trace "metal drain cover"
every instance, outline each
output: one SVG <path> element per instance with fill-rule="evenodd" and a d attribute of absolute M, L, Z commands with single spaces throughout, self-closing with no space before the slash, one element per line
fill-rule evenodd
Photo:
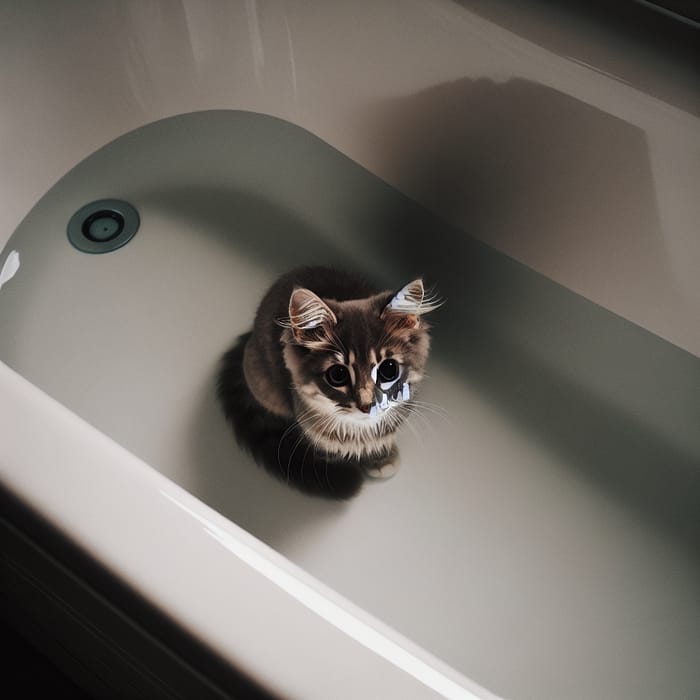
<path fill-rule="evenodd" d="M 139 215 L 135 208 L 126 202 L 112 199 L 96 200 L 80 208 L 71 218 L 67 227 L 67 236 L 72 245 L 77 249 L 85 253 L 98 254 L 111 252 L 127 244 L 138 230 L 140 222 Z"/>

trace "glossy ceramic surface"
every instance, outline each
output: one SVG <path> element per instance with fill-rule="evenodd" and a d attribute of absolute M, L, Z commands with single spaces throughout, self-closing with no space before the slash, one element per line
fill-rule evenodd
<path fill-rule="evenodd" d="M 74 169 L 41 200 L 8 243 L 22 265 L 0 297 L 0 359 L 140 458 L 352 602 L 485 687 L 507 697 L 556 697 L 574 689 L 587 695 L 657 696 L 662 688 L 692 686 L 696 666 L 688 655 L 687 620 L 700 618 L 693 582 L 697 583 L 695 496 L 698 492 L 700 360 L 604 310 L 453 229 L 310 134 L 279 120 L 251 113 L 207 112 L 173 118 L 120 138 Z M 443 312 L 435 314 L 435 345 L 422 415 L 401 438 L 403 469 L 389 483 L 371 484 L 348 505 L 309 499 L 270 479 L 237 449 L 214 400 L 216 362 L 236 335 L 249 329 L 258 299 L 277 274 L 298 263 L 339 263 L 397 287 L 421 269 L 449 300 Z M 101 193 L 131 202 L 140 213 L 141 230 L 124 249 L 102 256 L 80 254 L 66 240 L 65 225 L 74 210 Z"/>
<path fill-rule="evenodd" d="M 0 477 L 2 484 L 161 609 L 261 683 L 285 697 L 434 697 L 666 697 L 691 698 L 699 693 L 698 448 L 700 317 L 697 184 L 700 180 L 700 85 L 687 31 L 633 3 L 526 3 L 513 0 L 384 0 L 368 2 L 111 2 L 33 0 L 0 6 L 0 246 L 0 280 Z M 433 371 L 422 398 L 441 407 L 401 435 L 405 466 L 393 481 L 374 485 L 347 507 L 310 501 L 269 480 L 238 452 L 210 396 L 216 357 L 238 331 L 247 329 L 260 294 L 281 268 L 311 258 L 356 266 L 390 286 L 425 271 L 450 300 L 437 324 Z M 143 228 L 126 248 L 106 256 L 84 256 L 67 245 L 64 223 L 82 204 L 105 197 L 132 199 L 144 216 Z M 241 110 L 154 124 L 77 164 L 119 136 L 171 116 L 211 109 Z M 323 673 L 308 673 L 309 657 Z"/>
<path fill-rule="evenodd" d="M 597 12 L 586 8 L 607 3 L 552 3 L 512 0 L 392 0 L 311 4 L 279 0 L 220 3 L 160 0 L 111 2 L 33 0 L 2 5 L 0 20 L 3 94 L 11 96 L 0 105 L 3 137 L 0 141 L 1 236 L 7 236 L 54 182 L 84 157 L 119 135 L 160 118 L 203 109 L 245 109 L 277 116 L 302 126 L 464 230 L 565 286 L 695 354 L 700 354 L 700 290 L 697 276 L 700 162 L 700 80 L 694 59 L 679 48 L 693 42 L 670 20 L 627 1 Z"/>

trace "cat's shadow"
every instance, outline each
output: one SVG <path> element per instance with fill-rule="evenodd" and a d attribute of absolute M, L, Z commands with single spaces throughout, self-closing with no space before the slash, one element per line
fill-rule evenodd
<path fill-rule="evenodd" d="M 199 406 L 195 408 L 191 437 L 193 461 L 197 466 L 197 487 L 201 497 L 212 507 L 268 544 L 290 555 L 313 539 L 312 532 L 343 514 L 349 503 L 311 497 L 272 477 L 237 445 L 231 428 L 225 421 L 221 408 L 215 398 L 216 374 L 214 370 L 202 390 Z"/>

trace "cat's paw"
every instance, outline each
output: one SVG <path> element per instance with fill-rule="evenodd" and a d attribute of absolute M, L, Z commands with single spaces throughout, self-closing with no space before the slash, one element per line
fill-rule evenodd
<path fill-rule="evenodd" d="M 389 463 L 379 466 L 374 466 L 366 470 L 366 477 L 374 479 L 388 479 L 394 476 L 398 471 L 401 465 L 397 463 Z"/>
<path fill-rule="evenodd" d="M 377 479 L 388 479 L 394 476 L 398 471 L 400 467 L 400 458 L 398 450 L 394 449 L 385 459 L 385 461 L 377 461 L 365 467 L 365 473 L 368 478 Z"/>

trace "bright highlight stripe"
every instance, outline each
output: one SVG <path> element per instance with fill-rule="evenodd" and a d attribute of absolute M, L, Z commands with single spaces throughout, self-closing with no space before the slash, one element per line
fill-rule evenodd
<path fill-rule="evenodd" d="M 178 500 L 171 494 L 162 492 L 168 499 L 201 523 L 209 534 L 230 552 L 313 612 L 362 645 L 380 656 L 444 697 L 453 700 L 499 700 L 498 697 L 474 684 L 472 689 L 465 688 L 378 631 L 321 594 L 312 587 L 278 566 L 252 547 L 233 536 Z"/>

